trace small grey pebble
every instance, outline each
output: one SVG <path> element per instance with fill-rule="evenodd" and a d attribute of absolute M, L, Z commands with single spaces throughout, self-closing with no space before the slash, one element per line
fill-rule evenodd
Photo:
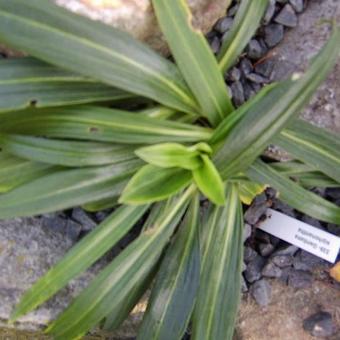
<path fill-rule="evenodd" d="M 288 205 L 278 200 L 273 200 L 273 204 L 272 208 L 275 210 L 277 210 L 291 217 L 297 218 L 296 217 L 296 215 L 294 209 Z"/>
<path fill-rule="evenodd" d="M 68 220 L 64 218 L 57 214 L 52 214 L 49 216 L 43 216 L 41 220 L 42 222 L 42 227 L 47 228 L 54 232 L 63 233 L 65 232 L 67 221 Z"/>
<path fill-rule="evenodd" d="M 214 28 L 214 30 L 222 34 L 229 30 L 233 23 L 233 19 L 230 17 L 224 17 L 220 19 L 219 19 L 215 25 Z"/>
<path fill-rule="evenodd" d="M 285 267 L 287 268 L 282 268 L 281 271 L 281 276 L 277 279 L 281 282 L 285 284 L 288 284 L 288 280 L 290 272 L 293 270 L 291 267 Z"/>
<path fill-rule="evenodd" d="M 264 55 L 265 51 L 260 44 L 258 40 L 254 39 L 251 39 L 247 47 L 247 54 L 249 58 L 254 59 L 259 59 Z"/>
<path fill-rule="evenodd" d="M 288 279 L 288 285 L 294 288 L 300 289 L 301 288 L 307 288 L 311 286 L 313 279 L 312 275 L 308 272 L 299 270 L 295 270 L 293 269 L 289 272 Z"/>
<path fill-rule="evenodd" d="M 97 225 L 92 219 L 83 209 L 79 208 L 75 208 L 72 212 L 72 219 L 81 224 L 83 232 L 84 231 L 89 231 L 93 230 L 96 226 Z"/>
<path fill-rule="evenodd" d="M 275 22 L 284 26 L 292 28 L 297 26 L 298 20 L 297 16 L 294 10 L 290 4 L 288 4 L 283 7 L 283 8 L 275 18 L 274 20 Z"/>
<path fill-rule="evenodd" d="M 281 268 L 287 267 L 292 265 L 293 263 L 293 257 L 289 255 L 276 255 L 272 257 L 271 260 L 274 264 Z"/>
<path fill-rule="evenodd" d="M 336 327 L 334 323 L 333 322 L 331 314 L 327 312 L 321 311 L 310 316 L 303 321 L 303 328 L 313 336 L 316 337 L 328 337 L 334 335 L 336 331 Z"/>
<path fill-rule="evenodd" d="M 234 81 L 239 81 L 241 77 L 241 73 L 239 69 L 235 67 L 233 67 L 227 75 L 227 80 Z"/>
<path fill-rule="evenodd" d="M 270 285 L 268 281 L 264 279 L 263 279 L 256 282 L 250 287 L 250 291 L 256 302 L 261 306 L 265 306 L 269 304 L 271 300 L 271 292 L 272 290 Z"/>
<path fill-rule="evenodd" d="M 246 100 L 247 100 L 254 96 L 256 93 L 253 88 L 251 84 L 251 82 L 246 81 L 243 79 L 241 80 L 244 90 L 244 95 Z"/>
<path fill-rule="evenodd" d="M 243 242 L 244 242 L 250 237 L 252 232 L 252 228 L 249 224 L 245 223 L 243 233 Z"/>
<path fill-rule="evenodd" d="M 327 227 L 328 232 L 329 232 L 335 235 L 340 237 L 340 229 L 339 225 L 333 224 L 328 224 Z"/>
<path fill-rule="evenodd" d="M 259 253 L 263 256 L 265 257 L 270 255 L 274 250 L 275 249 L 274 245 L 273 245 L 269 243 L 260 243 L 259 246 Z"/>
<path fill-rule="evenodd" d="M 268 207 L 267 202 L 263 202 L 263 203 L 256 204 L 256 203 L 251 205 L 246 211 L 244 217 L 245 221 L 250 224 L 253 225 L 257 223 L 261 217 L 262 216 L 266 213 Z"/>
<path fill-rule="evenodd" d="M 262 84 L 256 83 L 252 83 L 251 86 L 255 93 L 258 93 L 262 88 Z"/>
<path fill-rule="evenodd" d="M 322 267 L 328 264 L 322 259 L 314 255 L 303 250 L 300 250 L 296 255 L 294 258 L 293 265 L 296 270 L 310 271 L 311 272 L 317 268 L 318 268 Z"/>
<path fill-rule="evenodd" d="M 291 245 L 286 245 L 276 250 L 273 255 L 287 255 L 294 256 L 295 254 L 299 249 L 297 246 Z"/>
<path fill-rule="evenodd" d="M 325 195 L 331 198 L 332 199 L 336 200 L 340 199 L 340 188 L 327 188 L 325 192 Z"/>
<path fill-rule="evenodd" d="M 241 71 L 242 72 L 244 76 L 252 72 L 253 70 L 253 66 L 250 60 L 246 58 L 243 58 L 240 63 L 240 67 Z"/>
<path fill-rule="evenodd" d="M 264 277 L 275 278 L 279 278 L 282 274 L 282 270 L 274 264 L 272 262 L 268 262 L 264 267 L 262 270 L 262 274 Z"/>
<path fill-rule="evenodd" d="M 268 79 L 272 79 L 271 78 L 273 74 L 275 64 L 274 60 L 270 59 L 267 59 L 260 63 L 255 66 L 255 73 L 259 74 L 263 76 Z M 275 197 L 274 195 L 273 197 Z"/>
<path fill-rule="evenodd" d="M 246 78 L 251 81 L 257 84 L 263 84 L 268 83 L 268 79 L 265 78 L 260 75 L 259 75 L 255 73 L 250 73 L 246 75 Z"/>
<path fill-rule="evenodd" d="M 214 54 L 217 54 L 219 52 L 220 48 L 220 40 L 216 35 L 210 42 L 210 46 L 212 51 L 213 51 Z"/>
<path fill-rule="evenodd" d="M 246 282 L 243 276 L 241 276 L 241 291 L 242 293 L 246 293 L 248 291 L 248 287 Z"/>
<path fill-rule="evenodd" d="M 244 92 L 243 87 L 240 81 L 235 81 L 237 82 L 232 83 L 230 87 L 233 95 L 233 100 L 236 106 L 238 106 L 242 105 L 245 101 Z"/>
<path fill-rule="evenodd" d="M 269 24 L 273 17 L 276 9 L 276 0 L 270 0 L 270 1 L 267 8 L 263 19 L 263 23 L 266 25 Z"/>
<path fill-rule="evenodd" d="M 255 231 L 255 239 L 261 242 L 262 243 L 270 243 L 270 234 L 260 229 L 256 228 Z"/>
<path fill-rule="evenodd" d="M 76 241 L 78 240 L 82 230 L 82 226 L 78 223 L 69 219 L 67 222 L 66 227 L 66 233 L 69 238 L 74 241 Z"/>
<path fill-rule="evenodd" d="M 251 261 L 247 264 L 247 268 L 244 272 L 244 275 L 247 281 L 251 283 L 260 279 L 262 275 L 261 272 L 265 264 L 265 259 L 258 255 Z"/>
<path fill-rule="evenodd" d="M 302 0 L 289 0 L 290 3 L 293 8 L 297 13 L 301 13 L 303 11 L 304 7 L 304 1 Z"/>
<path fill-rule="evenodd" d="M 250 262 L 258 256 L 258 254 L 255 250 L 248 246 L 247 245 L 244 249 L 244 255 L 243 260 L 244 258 L 245 263 L 249 263 Z"/>
<path fill-rule="evenodd" d="M 231 17 L 235 15 L 236 14 L 239 7 L 239 5 L 237 4 L 235 5 L 229 9 L 227 15 Z"/>
<path fill-rule="evenodd" d="M 284 29 L 282 25 L 278 24 L 269 24 L 269 25 L 265 27 L 264 34 L 264 38 L 266 43 L 268 47 L 273 47 L 280 43 L 282 40 L 284 36 Z"/>

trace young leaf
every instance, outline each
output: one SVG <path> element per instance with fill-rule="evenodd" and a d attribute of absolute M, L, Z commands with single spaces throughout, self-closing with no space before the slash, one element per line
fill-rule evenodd
<path fill-rule="evenodd" d="M 186 81 L 194 94 L 202 109 L 202 114 L 209 120 L 211 124 L 216 125 L 229 113 L 234 110 L 226 88 L 222 74 L 219 70 L 217 62 L 206 41 L 202 33 L 193 27 L 192 18 L 189 8 L 184 0 L 173 1 L 163 0 L 154 0 L 152 1 L 159 24 L 170 46 L 173 55 Z"/>
<path fill-rule="evenodd" d="M 95 166 L 110 164 L 116 164 L 136 158 L 134 154 L 135 147 L 131 146 L 101 143 L 66 141 L 18 135 L 0 135 L 0 146 L 7 152 L 25 159 L 51 164 L 74 167 Z"/>
<path fill-rule="evenodd" d="M 334 65 L 338 57 L 340 42 L 340 29 L 335 28 L 331 37 L 318 55 L 313 61 L 307 73 L 298 80 L 288 80 L 276 86 L 270 91 L 270 95 L 263 97 L 252 107 L 248 111 L 241 120 L 237 122 L 235 126 L 225 139 L 223 144 L 214 156 L 213 160 L 223 179 L 226 179 L 240 172 L 245 171 L 264 150 L 274 136 L 281 131 L 293 116 L 298 113 L 303 106 L 309 100 L 316 89 L 326 77 L 329 72 Z"/>
<path fill-rule="evenodd" d="M 214 207 L 205 226 L 201 226 L 207 230 L 202 261 L 202 268 L 199 291 L 193 316 L 192 335 L 193 340 L 204 339 L 208 340 L 213 339 L 220 339 L 231 340 L 233 336 L 241 289 L 241 276 L 243 257 L 243 242 L 242 238 L 243 230 L 243 215 L 237 186 L 228 184 L 226 191 L 226 204 L 222 207 Z"/>
<path fill-rule="evenodd" d="M 54 295 L 59 290 L 63 288 L 69 281 L 88 268 L 111 248 L 128 232 L 145 212 L 149 206 L 142 206 L 134 207 L 124 206 L 119 208 L 106 219 L 106 220 L 80 241 L 66 254 L 64 258 L 51 269 L 41 278 L 24 294 L 12 315 L 10 320 L 14 321 L 21 316 L 31 311 Z"/>
<path fill-rule="evenodd" d="M 192 177 L 191 172 L 178 168 L 162 168 L 151 165 L 145 165 L 132 177 L 122 194 L 119 201 L 126 204 L 141 204 L 154 202 L 163 200 L 185 188 L 191 181 Z"/>
<path fill-rule="evenodd" d="M 138 160 L 134 160 L 114 165 L 79 169 L 63 170 L 43 176 L 33 181 L 23 185 L 6 194 L 0 195 L 0 218 L 4 219 L 21 216 L 30 216 L 69 208 L 120 194 L 126 184 L 126 180 L 139 168 L 141 164 Z"/>
<path fill-rule="evenodd" d="M 239 188 L 240 198 L 243 204 L 250 205 L 256 196 L 260 194 L 266 189 L 266 185 L 260 184 L 255 182 L 251 182 L 241 181 L 239 184 Z"/>
<path fill-rule="evenodd" d="M 213 202 L 218 205 L 223 205 L 225 202 L 224 184 L 220 176 L 213 163 L 207 155 L 200 155 L 203 162 L 202 166 L 197 169 L 193 171 L 193 177 L 195 182 L 197 186 L 200 190 L 207 198 Z"/>
<path fill-rule="evenodd" d="M 202 161 L 200 157 L 200 153 L 203 152 L 211 153 L 212 151 L 208 145 L 204 143 L 200 143 L 191 147 L 187 147 L 183 145 L 176 143 L 165 143 L 141 148 L 136 150 L 135 154 L 146 162 L 159 167 L 168 168 L 173 167 L 177 167 L 189 170 L 194 170 L 202 165 Z"/>
<path fill-rule="evenodd" d="M 178 142 L 194 142 L 209 139 L 211 135 L 210 129 L 177 122 L 160 120 L 143 115 L 120 110 L 91 106 L 78 106 L 74 107 L 68 107 L 45 109 L 26 110 L 8 114 L 3 114 L 1 118 L 2 124 L 0 127 L 0 132 L 19 134 L 40 135 L 50 137 L 89 140 L 120 143 L 127 144 L 150 144 L 175 141 Z"/>
<path fill-rule="evenodd" d="M 186 209 L 188 201 L 192 196 L 194 188 L 190 187 L 181 197 L 168 201 L 166 205 L 162 207 L 160 216 L 152 227 L 147 229 L 133 242 L 118 255 L 91 283 L 76 299 L 68 308 L 47 330 L 55 339 L 71 339 L 80 337 L 113 311 L 116 305 L 122 304 L 126 299 L 129 304 L 128 297 L 135 288 L 138 283 L 143 284 L 144 280 L 149 276 L 160 257 L 164 248 L 168 242 L 182 216 Z"/>
<path fill-rule="evenodd" d="M 280 199 L 296 209 L 306 214 L 323 221 L 331 223 L 340 224 L 340 208 L 335 205 L 334 204 L 311 192 L 306 190 L 283 175 L 274 170 L 273 168 L 259 160 L 257 160 L 249 169 L 247 172 L 248 176 L 253 180 L 271 186 L 278 191 L 279 197 Z"/>
<path fill-rule="evenodd" d="M 273 139 L 273 143 L 278 145 L 294 157 L 310 165 L 316 169 L 324 173 L 339 183 L 340 183 L 340 138 L 336 135 L 314 126 L 301 120 L 296 120 L 278 135 Z"/>
<path fill-rule="evenodd" d="M 81 104 L 96 102 L 112 102 L 137 97 L 130 93 L 102 84 L 96 82 L 91 79 L 80 76 L 60 69 L 29 57 L 24 58 L 12 59 L 4 59 L 0 60 L 0 112 L 10 111 L 27 108 L 32 106 L 37 107 L 46 107 Z"/>
<path fill-rule="evenodd" d="M 268 5 L 269 0 L 241 0 L 240 5 L 231 28 L 227 33 L 227 37 L 223 39 L 222 45 L 218 57 L 219 65 L 222 72 L 224 73 L 233 65 L 256 31 Z"/>
<path fill-rule="evenodd" d="M 200 267 L 199 226 L 199 204 L 198 195 L 195 195 L 178 233 L 173 241 L 170 245 L 160 266 L 144 318 L 136 339 L 141 340 L 159 339 L 166 340 L 181 339 L 184 334 L 192 312 L 199 283 Z"/>

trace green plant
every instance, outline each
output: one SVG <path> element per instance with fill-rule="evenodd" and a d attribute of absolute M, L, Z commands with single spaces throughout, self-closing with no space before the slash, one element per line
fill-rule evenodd
<path fill-rule="evenodd" d="M 185 1 L 152 0 L 159 22 L 177 64 L 163 58 L 123 32 L 72 14 L 44 0 L 0 0 L 0 40 L 45 62 L 30 57 L 1 61 L 0 66 L 0 176 L 0 218 L 35 215 L 80 205 L 90 211 L 121 205 L 99 226 L 73 247 L 68 254 L 26 293 L 12 315 L 12 321 L 39 306 L 113 247 L 147 211 L 148 216 L 140 235 L 108 265 L 46 331 L 57 339 L 73 339 L 83 335 L 96 324 L 111 331 L 119 326 L 146 290 L 153 283 L 151 297 L 137 339 L 180 339 L 191 319 L 193 339 L 231 339 L 239 301 L 242 257 L 242 201 L 247 204 L 268 185 L 278 190 L 281 199 L 302 212 L 331 223 L 340 223 L 340 209 L 307 189 L 313 186 L 339 186 L 340 142 L 338 137 L 294 118 L 334 65 L 338 57 L 340 37 L 339 29 L 335 27 L 331 38 L 303 76 L 266 87 L 247 103 L 236 110 L 232 105 L 222 75 L 235 61 L 256 29 L 268 2 L 243 0 L 230 35 L 216 61 L 201 33 L 193 27 Z M 286 163 L 261 161 L 261 154 L 270 143 L 279 144 L 295 158 Z M 201 217 L 199 213 L 199 190 L 211 201 Z M 133 109 L 137 103 L 146 109 Z"/>

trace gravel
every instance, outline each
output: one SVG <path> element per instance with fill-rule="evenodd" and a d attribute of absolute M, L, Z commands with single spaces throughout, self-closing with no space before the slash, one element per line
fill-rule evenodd
<path fill-rule="evenodd" d="M 336 332 L 336 327 L 334 323 L 333 322 L 331 314 L 327 312 L 321 311 L 310 316 L 303 321 L 303 328 L 313 336 L 316 337 L 328 337 L 334 335 Z"/>
<path fill-rule="evenodd" d="M 264 39 L 268 47 L 272 48 L 279 44 L 283 39 L 284 35 L 284 29 L 283 25 L 277 24 L 271 24 L 264 28 Z"/>
<path fill-rule="evenodd" d="M 273 278 L 277 278 L 281 277 L 282 273 L 282 272 L 281 268 L 280 268 L 273 263 L 272 262 L 268 262 L 263 268 L 262 270 L 262 274 L 264 277 Z"/>
<path fill-rule="evenodd" d="M 288 285 L 292 287 L 297 289 L 306 288 L 310 287 L 312 283 L 313 277 L 310 273 L 305 271 L 291 269 L 288 275 Z"/>
<path fill-rule="evenodd" d="M 250 283 L 254 282 L 260 279 L 262 275 L 262 270 L 265 264 L 265 259 L 258 255 L 253 259 L 247 263 L 247 268 L 244 272 L 244 275 L 247 281 Z"/>
<path fill-rule="evenodd" d="M 270 285 L 268 281 L 264 279 L 263 279 L 256 282 L 251 286 L 250 291 L 256 302 L 261 306 L 266 306 L 270 303 L 271 299 L 271 294 L 272 290 Z"/>
<path fill-rule="evenodd" d="M 288 255 L 276 255 L 271 258 L 271 261 L 277 266 L 281 268 L 288 267 L 292 265 L 294 260 L 292 256 Z"/>
<path fill-rule="evenodd" d="M 288 27 L 292 28 L 297 26 L 298 20 L 297 16 L 293 8 L 290 4 L 286 4 L 276 17 L 274 21 L 277 23 L 282 25 Z"/>

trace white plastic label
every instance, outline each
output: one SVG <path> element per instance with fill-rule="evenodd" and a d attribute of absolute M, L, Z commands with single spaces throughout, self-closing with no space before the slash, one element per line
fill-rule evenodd
<path fill-rule="evenodd" d="M 337 257 L 340 247 L 340 238 L 336 236 L 324 231 L 286 215 L 271 209 L 267 209 L 266 218 L 264 221 L 259 223 L 258 228 L 271 234 L 302 249 L 328 261 L 334 263 Z"/>

